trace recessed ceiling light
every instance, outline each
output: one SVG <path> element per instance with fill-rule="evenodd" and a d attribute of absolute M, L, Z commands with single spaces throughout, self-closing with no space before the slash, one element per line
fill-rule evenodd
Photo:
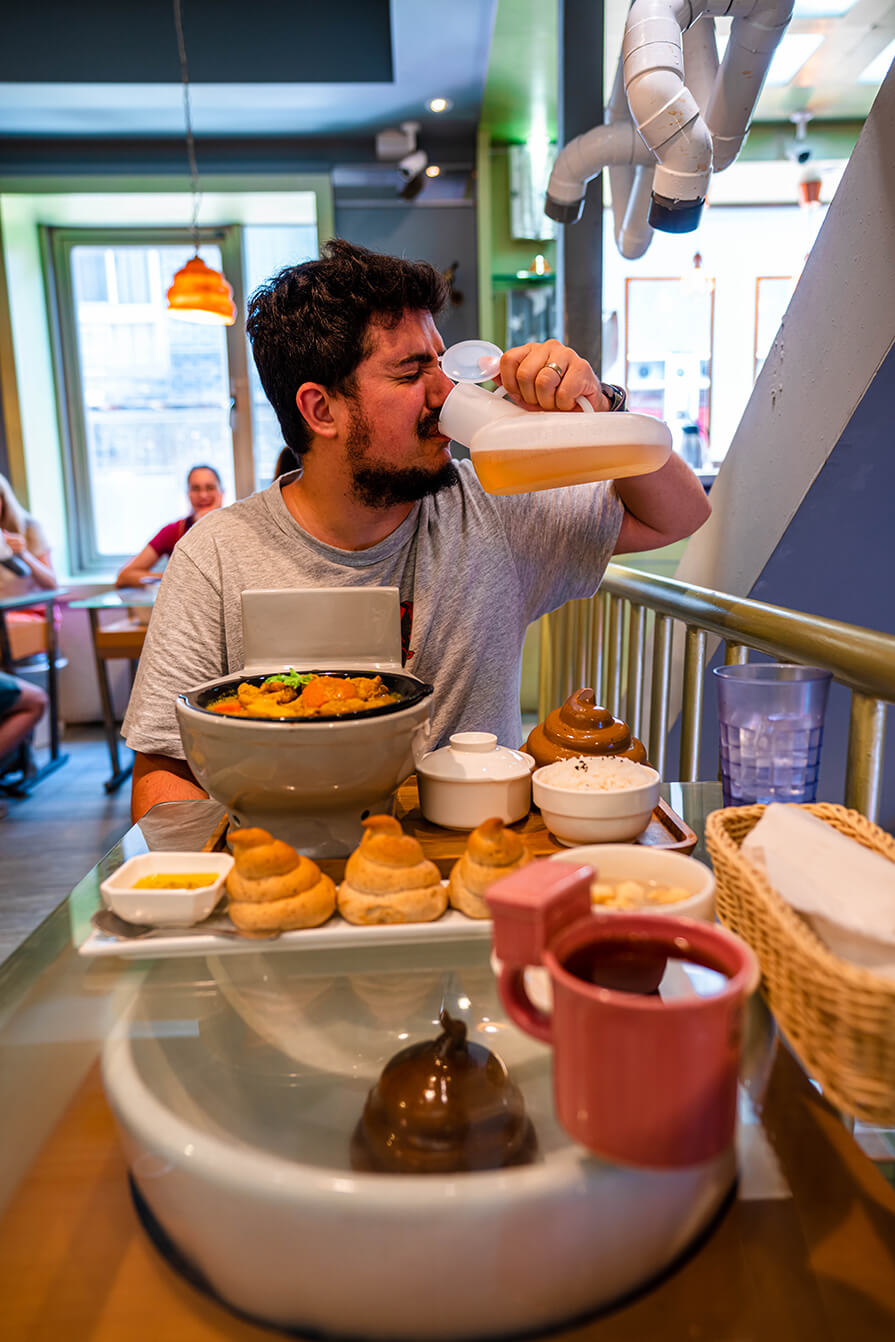
<path fill-rule="evenodd" d="M 792 81 L 824 40 L 824 34 L 816 33 L 801 34 L 787 33 L 780 43 L 771 62 L 766 83 L 771 86 L 787 85 Z"/>
<path fill-rule="evenodd" d="M 858 77 L 857 82 L 863 84 L 873 84 L 878 85 L 882 83 L 895 56 L 895 41 L 893 41 L 872 61 Z"/>
<path fill-rule="evenodd" d="M 452 101 L 445 97 L 436 97 L 429 100 L 426 105 L 429 110 L 434 113 L 440 113 L 450 110 L 453 105 Z"/>
<path fill-rule="evenodd" d="M 434 178 L 439 176 L 441 171 L 439 165 L 431 164 L 425 168 L 425 175 L 430 178 Z"/>

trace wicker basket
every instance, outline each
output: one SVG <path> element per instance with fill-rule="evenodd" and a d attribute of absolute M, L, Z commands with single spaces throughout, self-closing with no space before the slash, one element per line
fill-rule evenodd
<path fill-rule="evenodd" d="M 740 854 L 740 844 L 762 816 L 764 805 L 719 809 L 707 817 L 706 838 L 717 880 L 717 906 L 721 921 L 750 944 L 760 959 L 763 987 L 778 1024 L 809 1075 L 837 1108 L 866 1122 L 887 1125 L 895 1123 L 895 981 L 857 967 L 833 954 L 800 916 L 770 886 L 765 876 Z M 859 813 L 833 804 L 814 804 L 803 808 L 864 846 L 895 862 L 895 840 Z"/>

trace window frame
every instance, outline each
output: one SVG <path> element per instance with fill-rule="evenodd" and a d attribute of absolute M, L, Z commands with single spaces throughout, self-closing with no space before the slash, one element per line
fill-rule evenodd
<path fill-rule="evenodd" d="M 70 255 L 73 246 L 182 245 L 187 253 L 194 245 L 191 229 L 166 226 L 116 227 L 40 225 L 39 237 L 46 292 L 58 429 L 62 453 L 62 469 L 68 549 L 72 569 L 87 576 L 107 572 L 110 564 L 122 564 L 130 555 L 112 556 L 100 555 L 96 546 L 96 522 L 91 491 Z M 232 286 L 238 320 L 226 330 L 234 479 L 237 498 L 254 491 L 254 460 L 248 384 L 247 347 L 244 317 L 242 225 L 230 224 L 199 229 L 199 243 L 219 246 L 224 276 Z"/>

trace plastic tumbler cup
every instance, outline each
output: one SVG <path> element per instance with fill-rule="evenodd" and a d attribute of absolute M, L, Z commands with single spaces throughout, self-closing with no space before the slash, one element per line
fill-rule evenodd
<path fill-rule="evenodd" d="M 722 787 L 725 806 L 777 802 L 813 802 L 816 798 L 825 709 L 832 674 L 821 669 L 787 664 L 756 663 L 713 668 L 718 690 Z"/>

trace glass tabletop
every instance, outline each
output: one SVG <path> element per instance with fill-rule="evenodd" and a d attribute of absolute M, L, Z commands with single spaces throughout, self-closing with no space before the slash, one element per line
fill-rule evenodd
<path fill-rule="evenodd" d="M 0 1062 L 5 1141 L 0 1148 L 0 1245 L 7 1204 L 13 1220 L 34 1187 L 47 1186 L 46 1150 L 56 1150 L 87 1089 L 96 1097 L 98 1059 L 116 1113 L 151 1082 L 151 1105 L 160 1104 L 175 1135 L 187 1123 L 210 1143 L 222 1141 L 259 1159 L 259 1177 L 302 1148 L 309 1163 L 348 1174 L 348 1136 L 384 1063 L 409 1042 L 434 1038 L 443 1005 L 466 1021 L 471 1037 L 499 1053 L 519 1078 L 550 1151 L 552 1106 L 543 1081 L 545 1048 L 511 1026 L 502 1011 L 490 965 L 490 938 L 365 948 L 361 943 L 300 953 L 259 942 L 254 953 L 92 958 L 77 952 L 91 932 L 90 916 L 100 905 L 99 882 L 128 858 L 151 849 L 199 850 L 224 813 L 211 801 L 161 803 L 128 832 L 0 968 Z M 608 1319 L 586 1325 L 575 1337 L 684 1336 L 649 1331 L 668 1315 L 682 1323 L 702 1317 L 716 1342 L 778 1338 L 834 1342 L 858 1301 L 872 1324 L 895 1322 L 895 1285 L 881 1289 L 895 1211 L 884 1206 L 889 1190 L 784 1048 L 779 1049 L 768 1011 L 757 997 L 750 1012 L 739 1144 L 740 1180 L 722 1228 L 694 1252 L 691 1295 L 661 1283 Z M 721 804 L 720 785 L 713 783 L 663 784 L 663 797 L 701 837 L 706 814 Z M 810 1248 L 835 1223 L 854 1227 L 859 1216 L 862 1233 L 851 1235 L 836 1272 L 850 1285 L 836 1300 Z M 192 1294 L 160 1288 L 156 1273 L 147 1309 L 161 1308 L 172 1336 L 200 1337 Z M 766 1264 L 766 1241 L 775 1243 L 775 1291 L 766 1297 L 752 1288 Z M 95 1159 L 126 1173 L 113 1131 Z M 718 1317 L 704 1301 L 722 1278 L 730 1316 Z M 214 1336 L 247 1339 L 256 1335 L 229 1314 Z M 80 1160 L 81 1129 L 73 1136 L 73 1174 L 89 1185 L 90 1161 Z M 130 1208 L 121 1202 L 122 1233 L 141 1235 Z M 158 1155 L 136 1158 L 131 1143 L 129 1157 L 149 1178 Z M 793 1324 L 789 1297 L 800 1299 L 806 1326 Z M 79 1272 L 77 1251 L 64 1271 Z M 107 1291 L 104 1305 L 115 1313 L 114 1297 Z M 823 1183 L 822 1207 L 813 1194 Z"/>
<path fill-rule="evenodd" d="M 27 593 L 10 596 L 0 597 L 0 612 L 13 611 L 63 599 L 67 594 L 67 589 L 60 589 L 56 588 L 47 590 L 36 589 Z"/>
<path fill-rule="evenodd" d="M 0 1206 L 57 1118 L 68 1095 L 100 1053 L 113 1023 L 149 975 L 161 1000 L 169 995 L 187 1015 L 189 1001 L 199 1002 L 223 991 L 215 986 L 206 951 L 161 960 L 148 947 L 145 958 L 87 957 L 77 952 L 92 933 L 91 916 L 102 904 L 98 884 L 129 858 L 151 850 L 199 851 L 225 813 L 223 808 L 210 800 L 160 803 L 124 835 L 74 887 L 68 898 L 0 966 L 0 1075 L 28 1102 L 19 1106 L 15 1141 L 7 1141 L 0 1152 Z M 226 957 L 229 963 L 246 962 L 231 974 L 250 975 L 249 962 L 276 962 L 284 973 L 288 961 L 298 979 L 311 972 L 362 976 L 370 969 L 387 974 L 428 973 L 434 983 L 446 968 L 486 969 L 489 964 L 490 938 L 477 940 L 418 943 L 377 948 L 374 954 L 359 940 L 344 947 L 315 949 L 312 957 L 285 949 L 272 951 L 259 941 L 257 953 Z M 701 836 L 705 814 L 721 803 L 718 783 L 663 784 L 664 797 Z"/>
<path fill-rule="evenodd" d="M 152 583 L 144 586 L 111 590 L 95 594 L 69 602 L 69 607 L 73 609 L 114 609 L 153 606 L 158 590 L 158 583 Z"/>

